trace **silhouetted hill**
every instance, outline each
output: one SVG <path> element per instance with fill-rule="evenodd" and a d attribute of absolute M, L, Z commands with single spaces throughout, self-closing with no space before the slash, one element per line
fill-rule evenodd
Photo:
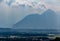
<path fill-rule="evenodd" d="M 29 28 L 38 29 L 36 28 L 41 29 L 46 29 L 51 28 L 52 29 L 53 27 L 53 30 L 56 26 L 56 13 L 53 11 L 49 9 L 42 14 L 43 15 L 36 14 L 32 14 L 27 16 L 22 20 L 17 23 L 12 27 L 17 28 L 24 28 L 22 29 L 27 28 L 25 29 Z"/>

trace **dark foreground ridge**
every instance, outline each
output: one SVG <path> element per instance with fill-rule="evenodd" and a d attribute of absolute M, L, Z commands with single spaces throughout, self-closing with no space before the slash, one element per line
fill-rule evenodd
<path fill-rule="evenodd" d="M 0 36 L 0 41 L 60 41 L 60 37 L 56 37 L 55 39 L 50 38 L 52 39 L 48 38 L 50 37 L 44 36 L 11 36 L 3 37 L 5 36 L 1 37 Z"/>
<path fill-rule="evenodd" d="M 60 38 L 58 38 L 51 40 L 47 38 L 42 37 L 36 38 L 35 37 L 33 38 L 27 37 L 29 38 L 0 38 L 0 41 L 60 41 Z"/>
<path fill-rule="evenodd" d="M 0 28 L 0 41 L 60 41 L 60 30 L 58 33 L 56 29 L 17 29 L 5 28 Z"/>

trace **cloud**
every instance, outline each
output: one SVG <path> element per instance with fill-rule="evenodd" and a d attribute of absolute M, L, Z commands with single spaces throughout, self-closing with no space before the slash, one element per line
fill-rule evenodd
<path fill-rule="evenodd" d="M 13 5 L 11 4 L 15 2 L 15 0 L 6 0 L 4 1 L 8 6 Z"/>
<path fill-rule="evenodd" d="M 46 7 L 51 9 L 57 12 L 60 12 L 60 0 L 42 0 L 46 5 Z"/>

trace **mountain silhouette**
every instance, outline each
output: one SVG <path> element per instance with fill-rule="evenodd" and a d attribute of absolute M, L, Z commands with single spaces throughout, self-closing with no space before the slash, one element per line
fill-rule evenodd
<path fill-rule="evenodd" d="M 31 28 L 31 27 L 36 29 L 39 28 L 37 29 L 41 28 L 39 29 L 45 28 L 43 29 L 50 28 L 55 28 L 56 26 L 56 14 L 53 10 L 49 9 L 42 14 L 43 15 L 36 14 L 32 14 L 25 17 L 25 18 L 12 26 L 15 28 Z"/>

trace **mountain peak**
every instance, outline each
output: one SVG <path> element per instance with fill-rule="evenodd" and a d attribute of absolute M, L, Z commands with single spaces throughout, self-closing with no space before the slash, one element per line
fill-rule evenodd
<path fill-rule="evenodd" d="M 46 11 L 53 12 L 55 12 L 53 10 L 49 9 Z"/>
<path fill-rule="evenodd" d="M 53 10 L 50 9 L 46 10 L 43 14 L 53 15 L 51 14 L 55 15 L 53 14 L 57 15 L 56 14 Z"/>
<path fill-rule="evenodd" d="M 50 13 L 51 10 L 48 11 L 44 12 L 45 13 L 41 15 L 37 14 L 32 14 L 27 16 L 22 20 L 15 24 L 13 27 L 18 28 L 22 28 L 31 29 L 29 28 L 36 29 L 48 29 L 46 28 L 51 29 L 52 26 L 53 28 L 56 27 L 56 23 L 55 18 L 55 16 L 56 18 L 55 13 L 52 12 Z M 48 13 L 48 14 L 47 15 L 47 13 Z"/>

